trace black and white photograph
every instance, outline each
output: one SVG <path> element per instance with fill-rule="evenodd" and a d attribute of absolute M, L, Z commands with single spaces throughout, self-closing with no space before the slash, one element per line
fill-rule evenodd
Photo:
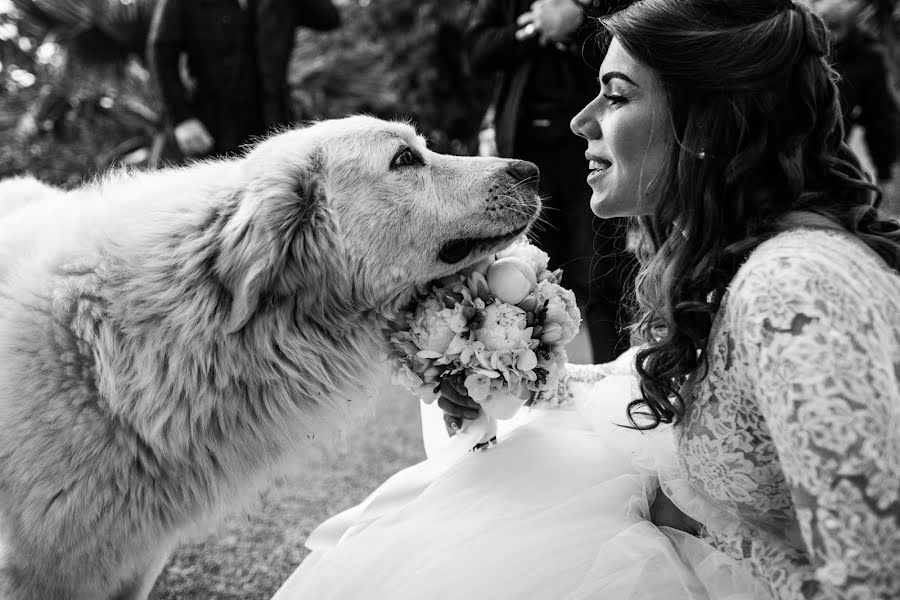
<path fill-rule="evenodd" d="M 0 600 L 900 600 L 900 2 L 883 0 L 0 0 Z"/>

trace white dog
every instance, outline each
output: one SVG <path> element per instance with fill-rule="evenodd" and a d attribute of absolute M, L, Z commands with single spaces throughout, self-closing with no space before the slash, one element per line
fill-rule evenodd
<path fill-rule="evenodd" d="M 409 125 L 352 116 L 281 134 L 262 142 L 244 158 L 203 163 L 154 173 L 119 174 L 69 193 L 21 179 L 0 185 L 0 548 L 0 597 L 31 600 L 145 598 L 172 548 L 183 538 L 257 490 L 292 451 L 344 417 L 351 400 L 365 399 L 384 346 L 382 327 L 410 298 L 417 286 L 455 271 L 504 246 L 530 226 L 540 209 L 534 164 L 500 159 L 451 157 L 430 152 Z"/>

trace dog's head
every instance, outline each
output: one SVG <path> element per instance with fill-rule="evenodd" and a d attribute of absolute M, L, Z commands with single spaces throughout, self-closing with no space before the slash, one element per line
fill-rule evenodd
<path fill-rule="evenodd" d="M 427 150 L 425 140 L 409 125 L 360 116 L 322 122 L 306 128 L 283 133 L 263 141 L 235 168 L 242 169 L 236 207 L 225 227 L 217 270 L 233 296 L 229 329 L 241 329 L 263 305 L 292 298 L 293 305 L 313 309 L 324 301 L 340 303 L 349 311 L 386 310 L 399 306 L 417 286 L 461 269 L 503 247 L 530 227 L 542 207 L 537 192 L 538 169 L 531 163 L 503 159 L 441 155 Z"/>

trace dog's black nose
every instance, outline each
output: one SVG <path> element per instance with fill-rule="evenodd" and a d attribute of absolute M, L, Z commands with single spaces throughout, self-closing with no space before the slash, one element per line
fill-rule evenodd
<path fill-rule="evenodd" d="M 537 184 L 539 179 L 540 173 L 539 168 L 533 163 L 528 161 L 518 160 L 509 164 L 506 171 L 518 182 L 523 182 L 527 180 L 531 183 Z"/>

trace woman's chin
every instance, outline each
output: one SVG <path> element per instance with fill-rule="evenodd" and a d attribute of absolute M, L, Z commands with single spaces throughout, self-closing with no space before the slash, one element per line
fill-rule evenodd
<path fill-rule="evenodd" d="M 600 218 L 610 218 L 620 216 L 619 211 L 616 210 L 616 203 L 610 198 L 607 195 L 594 192 L 590 200 L 590 207 L 594 215 Z"/>
<path fill-rule="evenodd" d="M 595 190 L 590 199 L 590 207 L 594 215 L 600 218 L 610 218 L 640 216 L 646 214 L 645 207 L 639 205 L 635 202 L 624 202 L 605 193 L 598 193 Z"/>

